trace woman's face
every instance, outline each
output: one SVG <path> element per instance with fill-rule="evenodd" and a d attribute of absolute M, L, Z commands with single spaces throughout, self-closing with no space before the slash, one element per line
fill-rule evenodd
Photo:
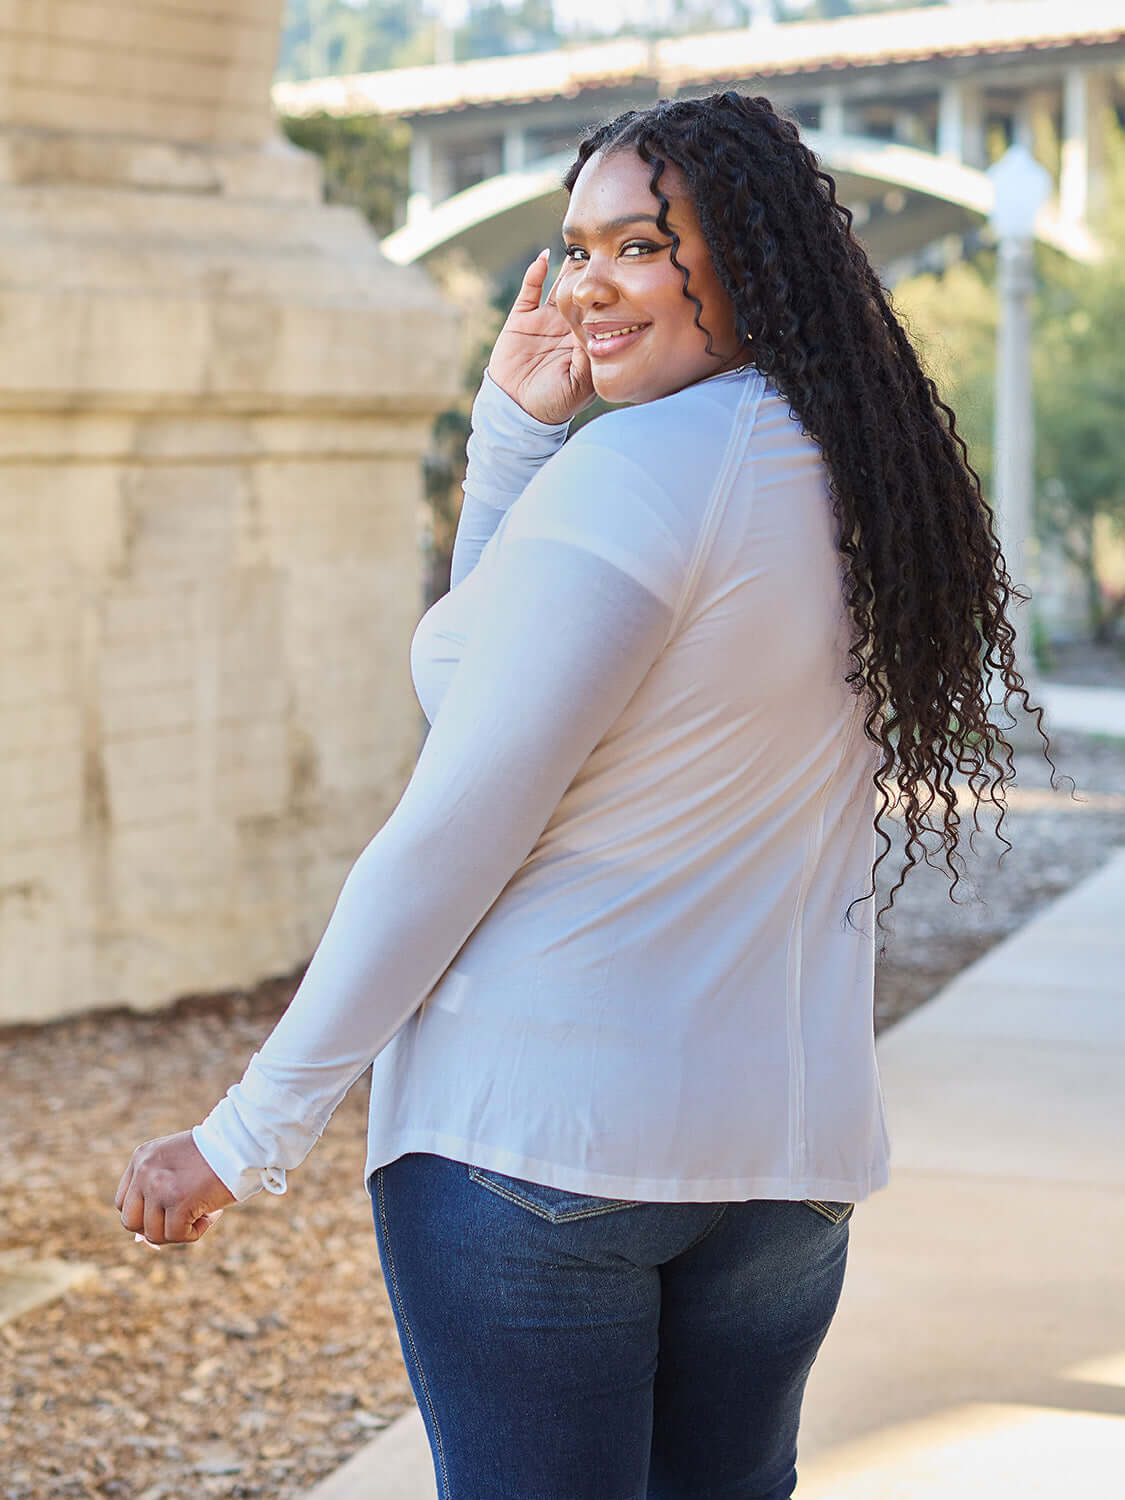
<path fill-rule="evenodd" d="M 683 277 L 670 258 L 672 239 L 656 227 L 659 204 L 648 186 L 652 169 L 631 148 L 593 155 L 582 168 L 572 191 L 563 231 L 566 258 L 552 295 L 589 356 L 596 393 L 610 403 L 641 403 L 665 396 L 701 379 L 745 362 L 749 351 L 736 340 L 734 306 L 718 279 L 683 172 L 668 162 L 659 183 L 669 202 L 668 223 L 680 237 L 677 259 L 690 271 L 689 290 L 703 303 L 699 321 L 711 333 L 713 354 L 706 353 L 706 333 L 695 324 L 696 305 L 683 294 Z"/>

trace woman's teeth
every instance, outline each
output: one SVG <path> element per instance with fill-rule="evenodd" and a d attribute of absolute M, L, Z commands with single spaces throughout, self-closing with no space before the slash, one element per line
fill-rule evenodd
<path fill-rule="evenodd" d="M 604 333 L 592 333 L 591 338 L 599 342 L 611 340 L 639 330 L 646 325 L 631 325 L 630 327 L 619 329 Z"/>

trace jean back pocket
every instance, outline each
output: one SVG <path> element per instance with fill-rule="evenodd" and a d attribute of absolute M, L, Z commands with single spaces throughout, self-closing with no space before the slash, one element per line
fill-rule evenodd
<path fill-rule="evenodd" d="M 517 1206 L 553 1223 L 564 1223 L 640 1206 L 638 1201 L 615 1199 L 569 1191 L 474 1166 L 468 1165 L 468 1175 L 471 1180 Z"/>

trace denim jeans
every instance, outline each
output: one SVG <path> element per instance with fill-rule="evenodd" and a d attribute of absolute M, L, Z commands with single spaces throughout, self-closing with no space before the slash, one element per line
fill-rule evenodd
<path fill-rule="evenodd" d="M 770 1200 L 723 1203 L 635 1203 L 571 1193 L 430 1154 L 414 1153 L 376 1170 L 370 1180 L 378 1247 L 407 1369 L 431 1443 L 439 1500 L 787 1500 L 795 1487 L 797 1432 L 805 1380 L 837 1306 L 845 1268 L 851 1204 Z"/>

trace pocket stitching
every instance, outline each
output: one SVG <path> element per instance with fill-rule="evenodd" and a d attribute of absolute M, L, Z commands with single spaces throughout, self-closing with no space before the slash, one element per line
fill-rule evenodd
<path fill-rule="evenodd" d="M 467 1175 L 475 1182 L 512 1203 L 529 1211 L 548 1222 L 563 1223 L 606 1214 L 641 1205 L 636 1201 L 605 1200 L 604 1204 L 566 1211 L 551 1211 L 487 1176 L 482 1170 L 470 1164 Z"/>
<path fill-rule="evenodd" d="M 855 1204 L 848 1204 L 842 1213 L 836 1213 L 828 1204 L 820 1200 L 801 1200 L 804 1205 L 836 1225 L 843 1223 L 850 1215 L 854 1208 Z"/>

